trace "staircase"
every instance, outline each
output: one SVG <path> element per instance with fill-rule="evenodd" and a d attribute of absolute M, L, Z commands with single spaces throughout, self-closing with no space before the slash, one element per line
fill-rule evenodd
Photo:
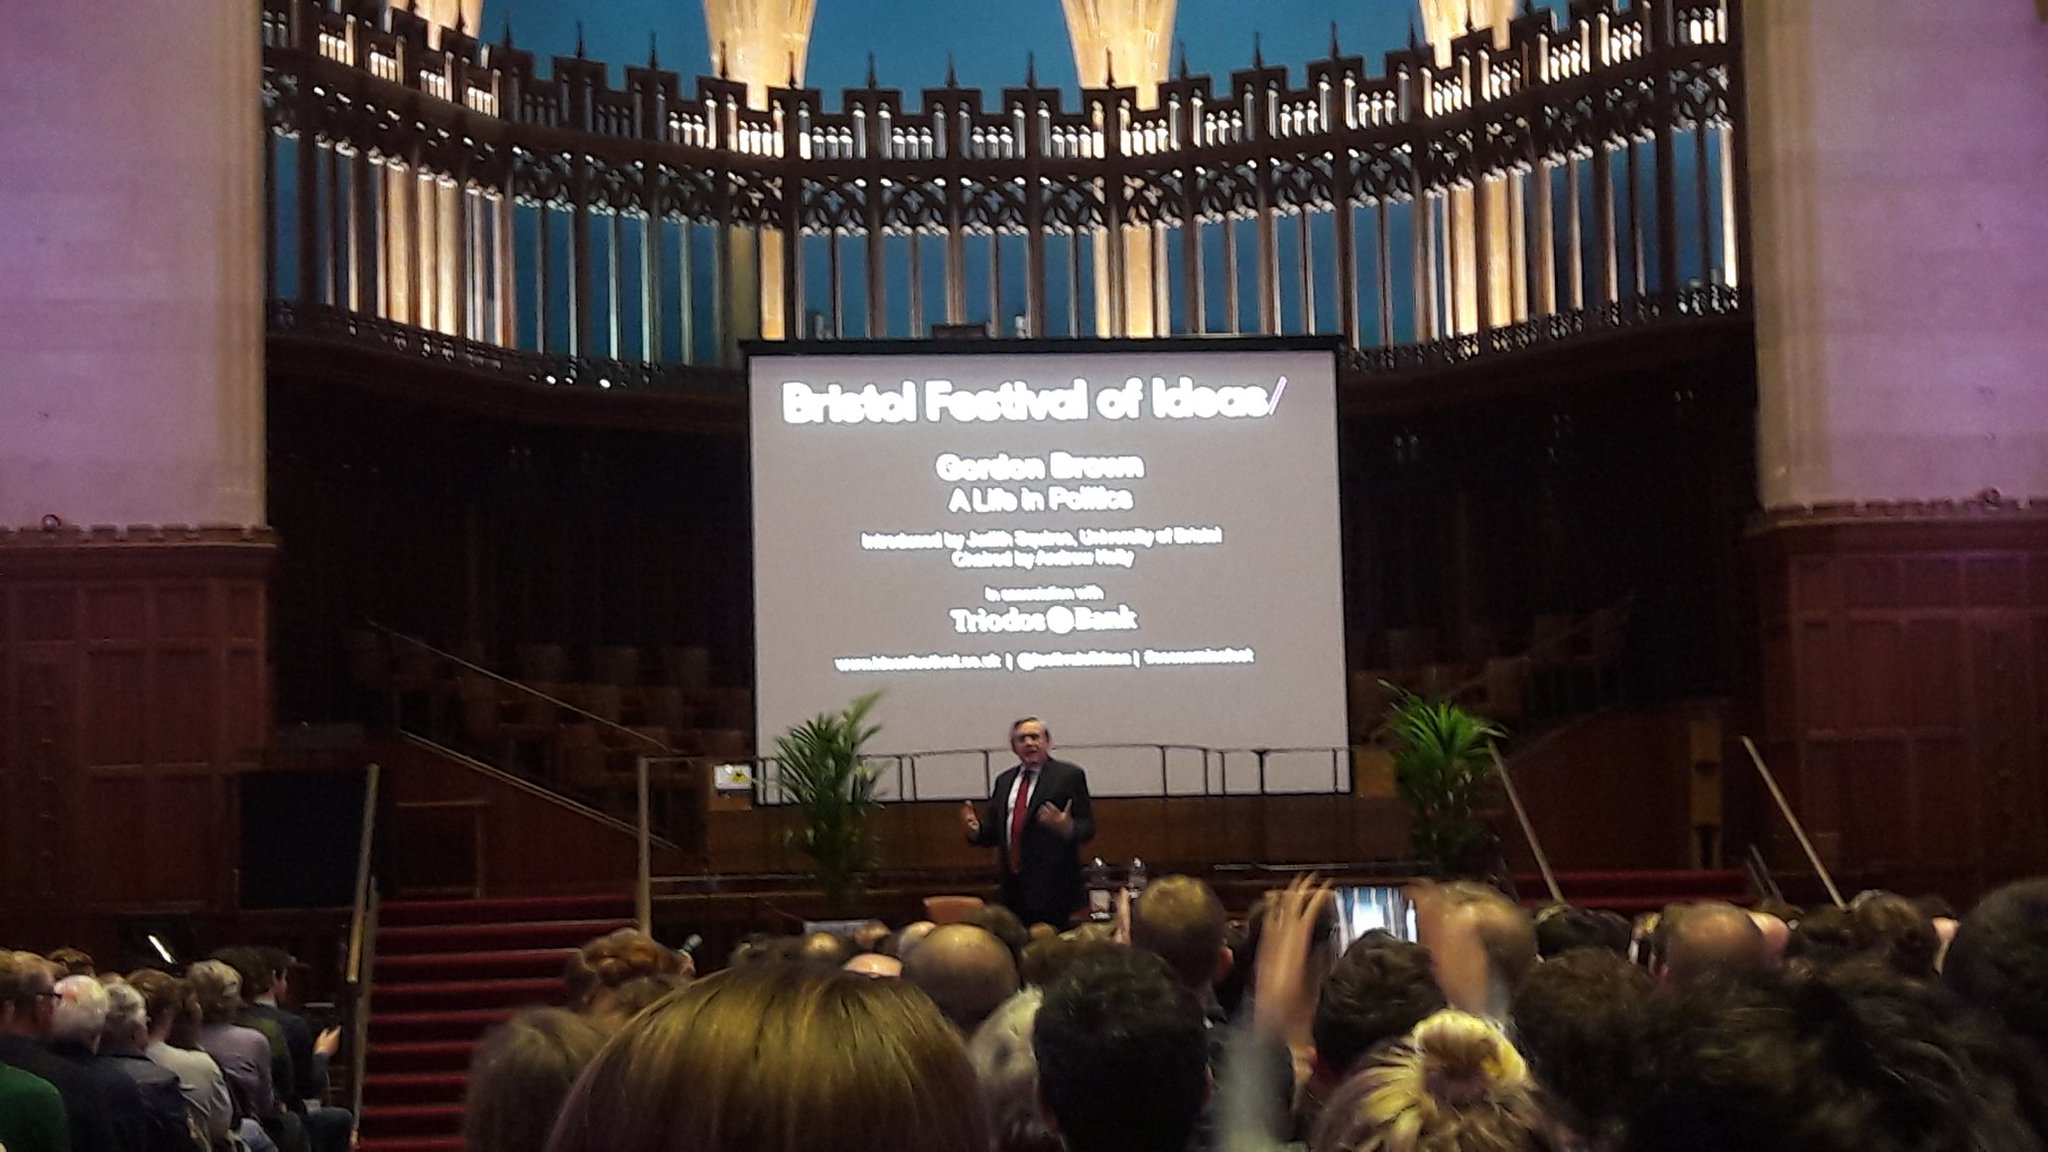
<path fill-rule="evenodd" d="M 376 936 L 360 1146 L 363 1152 L 461 1152 L 462 1101 L 472 1054 L 482 1034 L 526 1006 L 562 1004 L 566 995 L 561 978 L 567 957 L 587 940 L 634 922 L 629 894 L 506 899 L 394 901 L 381 906 Z"/>
<path fill-rule="evenodd" d="M 1607 910 L 1629 916 L 1660 910 L 1670 904 L 1717 900 L 1744 905 L 1754 897 L 1747 876 L 1740 871 L 1676 870 L 1558 872 L 1556 879 L 1566 901 L 1573 906 Z M 1516 889 L 1527 906 L 1539 907 L 1550 902 L 1540 874 L 1516 875 Z"/>

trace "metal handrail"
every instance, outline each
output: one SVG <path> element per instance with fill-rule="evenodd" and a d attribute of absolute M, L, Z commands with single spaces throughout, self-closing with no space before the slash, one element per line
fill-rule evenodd
<path fill-rule="evenodd" d="M 1830 873 L 1822 861 L 1803 825 L 1794 812 L 1773 774 L 1766 764 L 1753 740 L 1745 734 L 1741 741 L 1757 771 L 1762 777 L 1777 806 L 1787 821 L 1810 864 L 1822 882 L 1835 907 L 1846 907 L 1845 902 Z"/>
<path fill-rule="evenodd" d="M 382 770 L 378 764 L 372 762 L 367 768 L 363 806 L 359 835 L 359 844 L 345 974 L 345 980 L 352 987 L 360 983 L 363 975 L 368 910 L 372 897 L 374 828 Z"/>
<path fill-rule="evenodd" d="M 367 621 L 370 627 L 392 638 L 405 642 L 448 661 L 462 668 L 524 692 L 566 711 L 594 722 L 610 730 L 621 733 L 667 755 L 678 755 L 680 751 L 645 733 L 598 715 L 531 686 L 464 659 L 453 653 L 374 621 Z"/>
<path fill-rule="evenodd" d="M 1528 662 L 1592 630 L 1599 610 L 1595 610 L 1573 625 L 1559 632 L 1535 642 L 1521 652 L 1501 659 L 1521 662 Z M 1484 686 L 1488 677 L 1484 669 L 1438 694 L 1438 698 L 1447 701 L 1456 701 L 1467 693 Z M 1625 618 L 1633 614 L 1634 598 L 1631 594 L 1617 605 Z"/>
<path fill-rule="evenodd" d="M 344 979 L 351 996 L 350 1077 L 351 1114 L 360 1117 L 367 1060 L 371 982 L 367 977 L 374 964 L 376 924 L 379 912 L 379 897 L 374 881 L 373 859 L 376 815 L 379 804 L 382 767 L 374 762 L 368 765 L 359 835 L 359 847 Z"/>

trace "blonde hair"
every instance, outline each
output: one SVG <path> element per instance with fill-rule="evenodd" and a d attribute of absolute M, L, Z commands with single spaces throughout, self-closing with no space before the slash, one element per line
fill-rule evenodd
<path fill-rule="evenodd" d="M 1312 1152 L 1506 1152 L 1547 1146 L 1543 1134 L 1548 1120 L 1536 1098 L 1526 1062 L 1495 1024 L 1452 1008 L 1425 1018 L 1406 1039 L 1373 1058 L 1341 1088 L 1327 1106 L 1311 1141 Z"/>
<path fill-rule="evenodd" d="M 548 1146 L 550 1152 L 859 1152 L 897 1146 L 925 1152 L 987 1152 L 989 1125 L 975 1074 L 954 1031 L 924 996 L 898 981 L 773 962 L 730 969 L 691 984 L 639 1014 L 615 1036 L 570 1092 Z"/>

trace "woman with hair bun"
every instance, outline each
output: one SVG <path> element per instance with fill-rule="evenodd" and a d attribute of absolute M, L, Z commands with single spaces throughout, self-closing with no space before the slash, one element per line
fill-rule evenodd
<path fill-rule="evenodd" d="M 898 982 L 790 964 L 766 963 L 727 970 L 691 984 L 645 1010 L 619 1031 L 571 1090 L 548 1146 L 549 1152 L 860 1152 L 887 1147 L 929 1152 L 988 1152 L 991 1131 L 974 1072 L 954 1031 L 921 993 Z"/>
<path fill-rule="evenodd" d="M 633 928 L 622 928 L 589 941 L 567 961 L 563 977 L 573 1010 L 614 1026 L 623 1022 L 637 1011 L 687 981 L 694 971 L 690 957 L 666 947 L 650 936 Z"/>
<path fill-rule="evenodd" d="M 1421 1021 L 1405 1040 L 1388 1048 L 1348 1081 L 1327 1105 L 1310 1143 L 1312 1152 L 1517 1152 L 1552 1148 L 1550 1119 L 1538 1100 L 1525 1062 L 1497 1027 L 1482 1019 L 1453 1009 L 1441 1011 Z"/>

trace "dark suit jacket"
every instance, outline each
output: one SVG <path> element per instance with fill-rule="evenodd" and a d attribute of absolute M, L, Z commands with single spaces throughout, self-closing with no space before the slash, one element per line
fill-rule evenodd
<path fill-rule="evenodd" d="M 289 1102 L 295 1109 L 305 1101 L 320 1099 L 324 1092 L 325 1068 L 316 1062 L 313 1031 L 308 1020 L 298 1014 L 271 1004 L 253 1003 L 246 1007 L 247 1013 L 275 1022 L 283 1036 L 292 1064 L 293 1082 L 288 1086 L 280 1085 L 276 1088 L 280 1096 L 290 1097 Z"/>
<path fill-rule="evenodd" d="M 1093 839 L 1096 829 L 1084 770 L 1076 764 L 1050 758 L 1041 765 L 1029 805 L 1030 814 L 1020 843 L 1021 869 L 1011 873 L 1004 841 L 1011 815 L 1007 801 L 1020 766 L 1014 766 L 995 778 L 990 797 L 983 805 L 979 834 L 969 838 L 971 843 L 995 847 L 1002 879 L 1000 899 L 1028 924 L 1042 920 L 1064 929 L 1086 898 L 1078 848 Z M 1036 814 L 1041 805 L 1049 803 L 1058 808 L 1070 804 L 1074 825 L 1072 839 L 1062 837 L 1038 822 Z"/>
<path fill-rule="evenodd" d="M 128 1152 L 119 1142 L 109 1116 L 110 1106 L 104 1089 L 94 1076 L 73 1062 L 55 1054 L 35 1039 L 22 1035 L 0 1036 L 0 1062 L 50 1081 L 62 1098 L 71 1135 L 71 1152 Z"/>

